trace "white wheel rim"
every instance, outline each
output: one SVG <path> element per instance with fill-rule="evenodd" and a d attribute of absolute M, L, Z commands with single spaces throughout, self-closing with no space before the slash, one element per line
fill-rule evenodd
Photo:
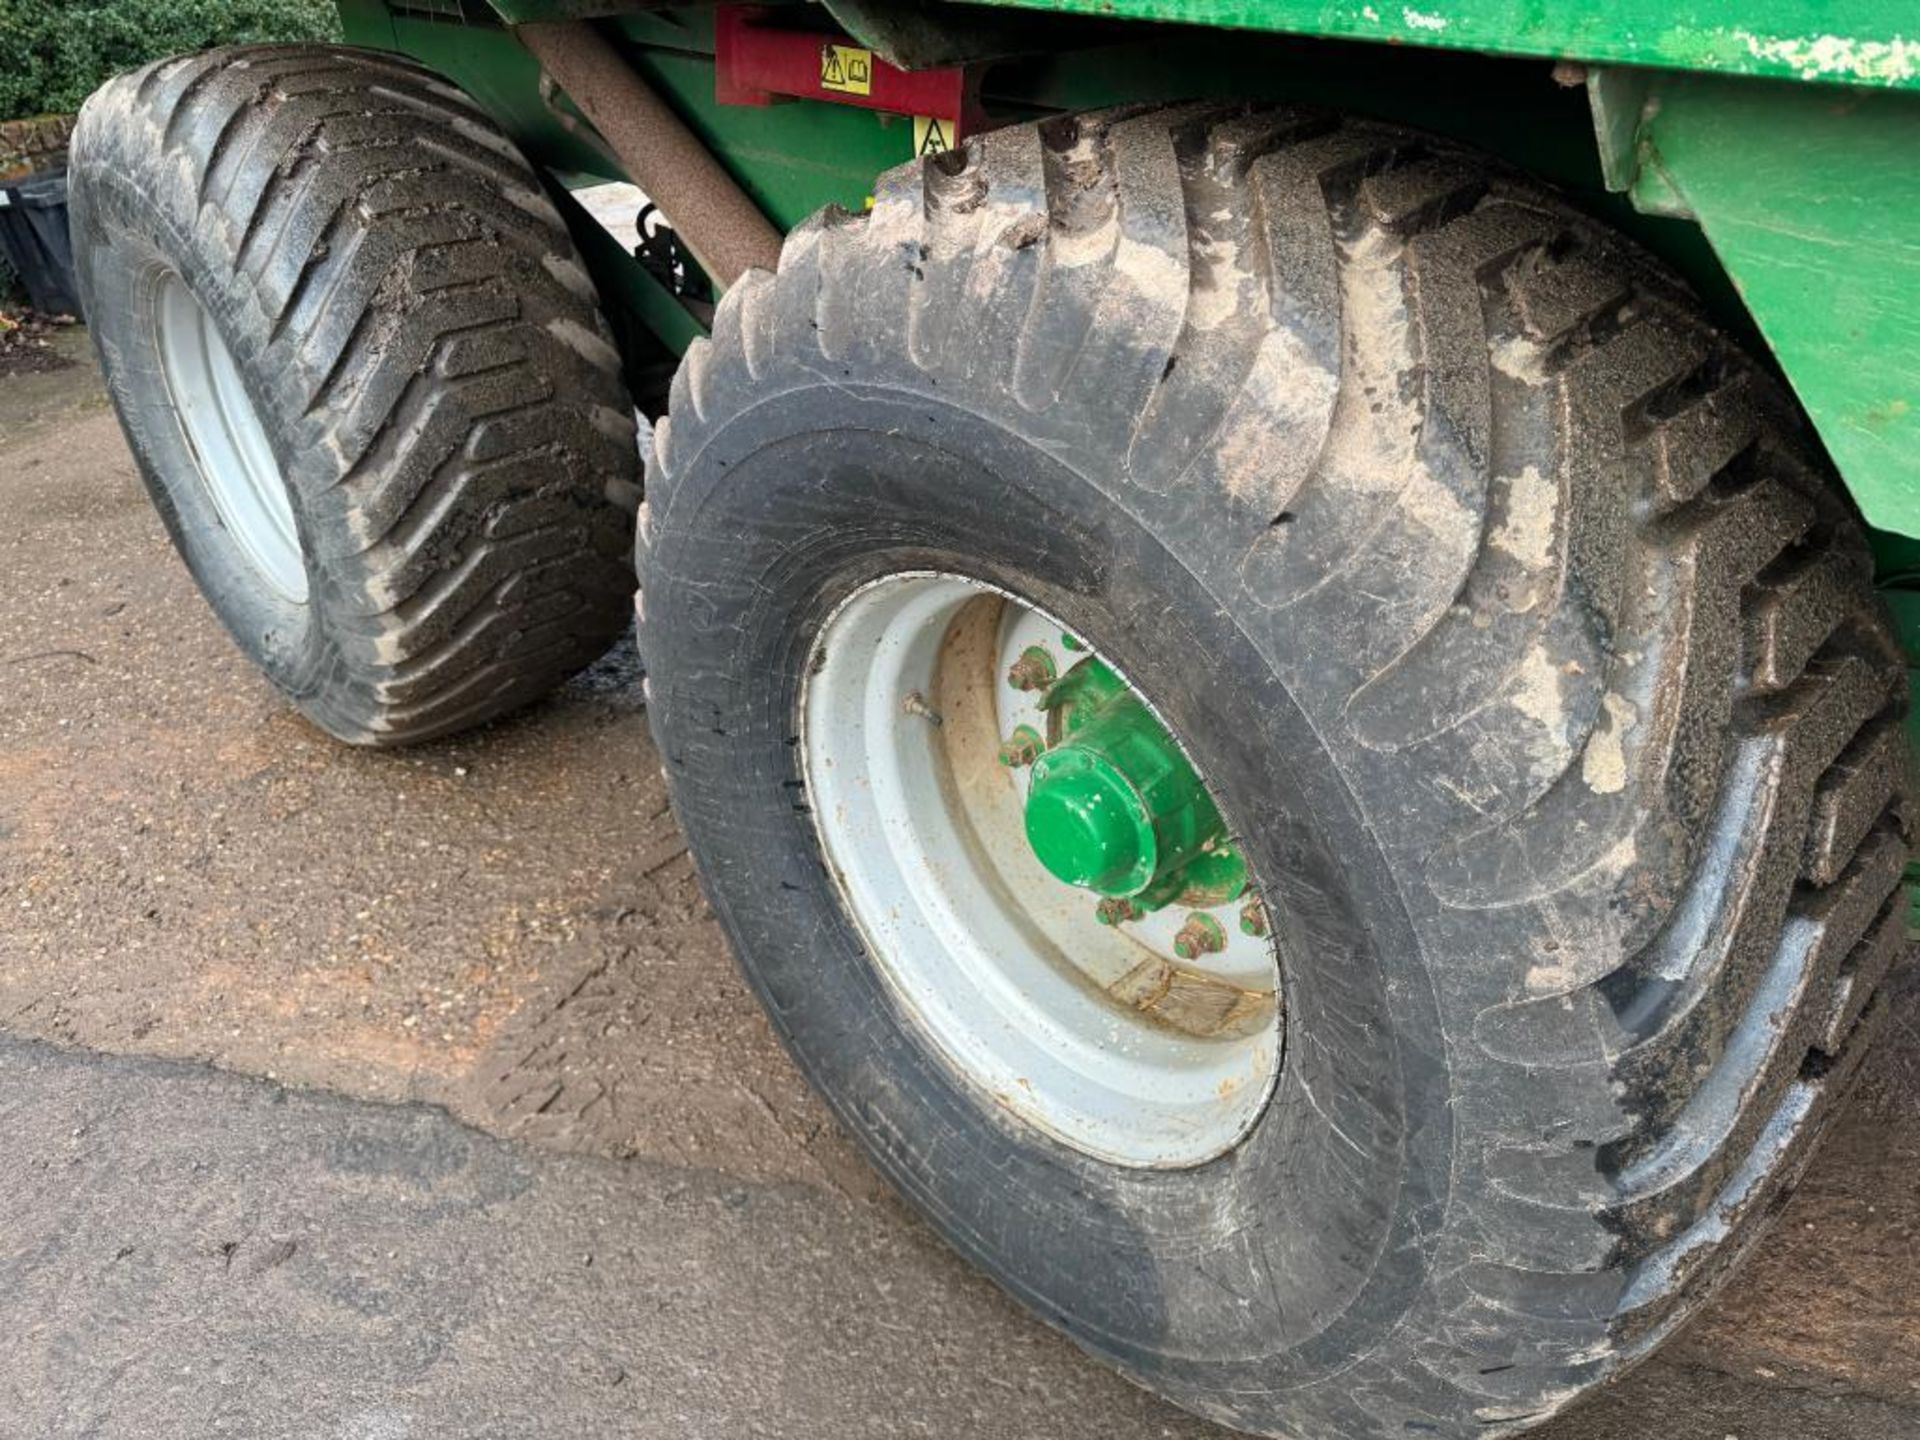
<path fill-rule="evenodd" d="M 192 451 L 200 479 L 218 517 L 247 561 L 278 597 L 302 605 L 308 599 L 308 580 L 291 501 L 265 430 L 247 394 L 234 359 L 216 329 L 211 315 L 177 275 L 167 274 L 161 282 L 154 303 L 155 328 L 163 373 L 175 414 Z"/>
<path fill-rule="evenodd" d="M 1065 632 L 1053 618 L 985 584 L 954 575 L 921 572 L 891 576 L 862 588 L 832 613 L 815 646 L 802 696 L 801 747 L 811 810 L 835 882 L 877 968 L 918 1028 L 967 1081 L 1016 1116 L 1079 1151 L 1121 1165 L 1168 1168 L 1198 1165 L 1233 1148 L 1262 1112 L 1278 1072 L 1281 1043 L 1279 970 L 1273 941 L 1241 932 L 1238 901 L 1215 912 L 1228 939 L 1223 951 L 1188 962 L 1174 958 L 1171 939 L 1188 911 L 1175 906 L 1117 928 L 1095 919 L 1097 897 L 1048 874 L 1027 844 L 1022 819 L 1026 772 L 998 761 L 998 740 L 1041 715 L 1037 697 L 1007 683 L 1008 660 L 1036 642 L 1061 648 Z M 1181 985 L 1202 984 L 1208 997 L 1243 992 L 1231 1023 L 1211 1033 L 1175 1027 L 1141 1000 L 1139 976 L 1163 974 L 1161 966 L 1177 966 Z"/>

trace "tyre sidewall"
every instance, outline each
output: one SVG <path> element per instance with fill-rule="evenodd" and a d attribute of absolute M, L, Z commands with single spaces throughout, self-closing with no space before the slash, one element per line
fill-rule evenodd
<path fill-rule="evenodd" d="M 737 953 L 798 1061 L 883 1169 L 963 1251 L 1076 1338 L 1192 1407 L 1228 1420 L 1270 1417 L 1272 1393 L 1312 1384 L 1380 1343 L 1417 1296 L 1449 1181 L 1448 1088 L 1431 988 L 1388 867 L 1304 717 L 1240 623 L 1195 580 L 1197 534 L 1148 530 L 1115 495 L 992 421 L 921 395 L 849 384 L 800 388 L 754 404 L 709 437 L 654 506 L 643 554 L 643 646 L 656 677 L 649 713 L 670 773 L 698 776 L 675 800 Z M 1219 791 L 1277 918 L 1288 1010 L 1283 1071 L 1270 1105 L 1236 1151 L 1191 1170 L 1132 1170 L 1087 1158 L 1027 1127 L 959 1080 L 902 1012 L 839 903 L 805 805 L 796 715 L 812 639 L 840 599 L 883 574 L 932 569 L 967 573 L 1047 610 L 1128 674 L 1159 707 Z"/>

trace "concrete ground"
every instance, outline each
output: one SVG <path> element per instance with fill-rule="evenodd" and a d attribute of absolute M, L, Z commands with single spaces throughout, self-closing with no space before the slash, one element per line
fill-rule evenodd
<path fill-rule="evenodd" d="M 1217 1435 L 1090 1362 L 968 1270 L 881 1188 L 782 1055 L 729 962 L 667 810 L 627 650 L 530 714 L 477 735 L 390 757 L 336 748 L 287 712 L 233 650 L 170 552 L 88 368 L 0 380 L 0 1136 L 0 1438 L 271 1436 L 1099 1436 L 1104 1440 Z M 1886 1440 L 1920 1433 L 1920 993 L 1909 987 L 1861 1090 L 1755 1260 L 1660 1358 L 1543 1431 L 1541 1440 Z"/>

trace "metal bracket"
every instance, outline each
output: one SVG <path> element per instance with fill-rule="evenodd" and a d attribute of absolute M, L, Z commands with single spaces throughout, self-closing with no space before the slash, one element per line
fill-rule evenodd
<path fill-rule="evenodd" d="M 1662 166 L 1653 132 L 1661 101 L 1658 85 L 1662 72 L 1631 67 L 1585 66 L 1584 76 L 1605 188 L 1629 195 L 1639 212 L 1671 218 L 1694 219 L 1695 214 Z"/>
<path fill-rule="evenodd" d="M 1584 69 L 1585 87 L 1593 119 L 1604 183 L 1609 191 L 1625 193 L 1631 189 L 1640 166 L 1639 144 L 1651 90 L 1650 72 L 1633 68 L 1592 66 Z"/>
<path fill-rule="evenodd" d="M 716 100 L 725 105 L 769 105 L 778 97 L 810 99 L 937 121 L 945 127 L 924 149 L 944 149 L 983 126 L 986 119 L 979 102 L 978 72 L 958 65 L 906 71 L 846 35 L 783 28 L 767 11 L 752 6 L 720 5 L 715 12 Z"/>

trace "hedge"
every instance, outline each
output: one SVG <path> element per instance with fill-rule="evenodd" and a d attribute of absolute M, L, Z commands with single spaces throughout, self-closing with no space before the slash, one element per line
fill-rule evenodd
<path fill-rule="evenodd" d="M 75 110 L 92 90 L 112 75 L 154 59 L 222 44 L 338 38 L 338 19 L 331 0 L 0 0 L 0 120 Z"/>

